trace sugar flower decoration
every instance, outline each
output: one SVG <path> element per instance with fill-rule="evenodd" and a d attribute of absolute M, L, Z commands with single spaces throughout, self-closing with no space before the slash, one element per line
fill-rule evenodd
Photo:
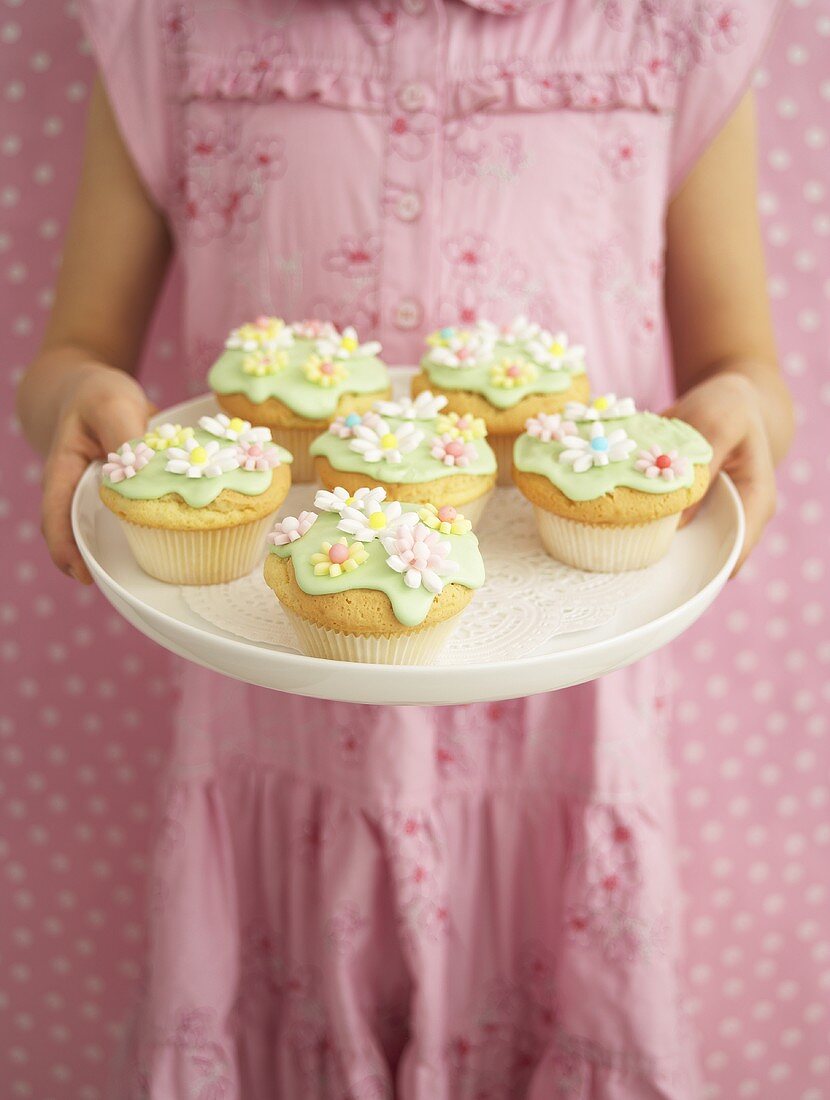
<path fill-rule="evenodd" d="M 572 420 L 566 420 L 559 414 L 548 414 L 541 412 L 525 421 L 525 430 L 530 436 L 543 442 L 562 441 L 566 435 L 575 436 L 579 434 L 576 425 Z"/>
<path fill-rule="evenodd" d="M 403 512 L 400 502 L 392 501 L 386 504 L 370 500 L 364 502 L 362 507 L 346 506 L 342 511 L 338 529 L 353 536 L 361 542 L 369 542 L 378 537 L 383 537 L 393 534 L 401 527 L 414 525 L 417 521 L 417 514 L 413 511 Z"/>
<path fill-rule="evenodd" d="M 274 446 L 268 446 L 256 441 L 250 441 L 244 440 L 237 444 L 236 452 L 238 464 L 241 469 L 248 471 L 257 471 L 262 472 L 276 468 L 281 464 L 278 447 Z"/>
<path fill-rule="evenodd" d="M 592 398 L 587 404 L 571 401 L 565 405 L 565 416 L 571 420 L 580 421 L 590 421 L 623 418 L 636 413 L 635 401 L 631 397 L 619 398 L 612 392 Z"/>
<path fill-rule="evenodd" d="M 441 540 L 437 531 L 431 530 L 420 522 L 413 527 L 399 528 L 394 534 L 384 537 L 381 542 L 388 555 L 387 565 L 402 575 L 406 586 L 415 589 L 421 587 L 435 594 L 442 593 L 446 578 L 459 571 L 459 564 L 449 557 L 451 546 L 449 542 Z"/>
<path fill-rule="evenodd" d="M 285 352 L 281 350 L 276 349 L 272 350 L 259 351 L 246 355 L 242 363 L 242 372 L 254 377 L 263 377 L 276 375 L 286 368 L 288 364 L 288 358 Z"/>
<path fill-rule="evenodd" d="M 419 510 L 418 515 L 420 522 L 442 534 L 463 535 L 469 533 L 472 528 L 471 522 L 467 519 L 451 505 L 444 505 L 439 508 L 431 504 L 426 504 Z"/>
<path fill-rule="evenodd" d="M 457 329 L 449 327 L 441 329 L 426 338 L 430 349 L 425 358 L 427 363 L 455 368 L 467 368 L 479 365 L 492 357 L 494 345 L 494 335 L 488 332 L 478 330 Z"/>
<path fill-rule="evenodd" d="M 431 445 L 430 452 L 432 457 L 449 467 L 465 468 L 478 458 L 478 452 L 474 444 L 453 436 L 446 434 L 435 437 Z"/>
<path fill-rule="evenodd" d="M 356 427 L 364 423 L 364 418 L 359 413 L 353 412 L 345 416 L 336 417 L 329 425 L 328 431 L 342 439 L 352 438 Z"/>
<path fill-rule="evenodd" d="M 367 560 L 368 554 L 362 542 L 358 541 L 349 544 L 346 538 L 341 538 L 333 543 L 323 542 L 320 552 L 314 553 L 311 557 L 315 576 L 328 576 L 334 579 L 344 573 L 351 573 Z"/>
<path fill-rule="evenodd" d="M 222 448 L 218 441 L 210 441 L 202 445 L 192 438 L 188 438 L 182 447 L 169 447 L 167 453 L 168 460 L 165 467 L 166 472 L 183 475 L 192 478 L 212 478 L 238 468 L 239 464 L 236 448 Z"/>
<path fill-rule="evenodd" d="M 302 368 L 305 379 L 314 384 L 326 388 L 330 388 L 347 380 L 349 376 L 348 370 L 342 363 L 330 358 L 323 358 L 318 355 L 312 355 L 307 359 Z"/>
<path fill-rule="evenodd" d="M 649 478 L 660 478 L 667 481 L 672 481 L 677 477 L 684 477 L 688 471 L 689 463 L 685 457 L 680 456 L 675 449 L 665 453 L 657 444 L 648 449 L 639 451 L 635 463 L 635 468 Z"/>
<path fill-rule="evenodd" d="M 526 350 L 536 364 L 550 370 L 575 369 L 584 362 L 585 350 L 582 345 L 571 345 L 567 334 L 560 332 L 553 335 L 546 330 L 542 330 L 526 344 Z"/>
<path fill-rule="evenodd" d="M 484 439 L 487 434 L 487 428 L 484 419 L 467 414 L 460 415 L 454 411 L 438 417 L 436 428 L 440 433 L 469 442 L 478 439 Z"/>
<path fill-rule="evenodd" d="M 359 488 L 354 494 L 350 494 L 345 488 L 337 487 L 332 491 L 318 489 L 313 506 L 321 511 L 343 513 L 344 508 L 350 507 L 364 512 L 370 504 L 379 506 L 386 496 L 386 490 L 380 486 L 371 489 L 366 487 Z"/>
<path fill-rule="evenodd" d="M 172 446 L 179 447 L 183 446 L 186 440 L 192 439 L 194 432 L 192 427 L 183 427 L 179 424 L 166 423 L 148 431 L 144 437 L 144 443 L 155 451 L 162 451 Z"/>
<path fill-rule="evenodd" d="M 107 461 L 103 466 L 103 476 L 115 484 L 133 477 L 150 462 L 154 455 L 153 451 L 144 441 L 140 441 L 135 444 L 129 442 L 125 443 L 114 452 L 110 452 L 107 457 Z"/>
<path fill-rule="evenodd" d="M 379 401 L 375 403 L 375 410 L 382 416 L 408 420 L 427 419 L 435 419 L 447 403 L 448 399 L 443 395 L 433 395 L 428 389 L 420 393 L 412 400 L 405 399 L 400 401 Z"/>
<path fill-rule="evenodd" d="M 537 377 L 537 370 L 533 363 L 525 360 L 517 359 L 505 359 L 495 364 L 490 371 L 490 383 L 497 387 L 508 389 L 527 385 Z"/>
<path fill-rule="evenodd" d="M 564 437 L 565 449 L 559 455 L 560 462 L 573 468 L 574 472 L 579 473 L 585 472 L 595 466 L 603 466 L 626 459 L 637 445 L 635 441 L 629 438 L 623 429 L 616 429 L 606 436 L 604 425 L 599 422 L 593 422 L 588 440 L 578 435 L 568 435 Z"/>
<path fill-rule="evenodd" d="M 262 427 L 253 428 L 250 422 L 237 417 L 232 418 L 223 413 L 218 413 L 215 417 L 205 416 L 201 417 L 198 423 L 200 428 L 219 438 L 234 442 L 244 441 L 263 443 L 271 440 L 270 428 Z"/>
<path fill-rule="evenodd" d="M 518 315 L 508 324 L 497 327 L 490 322 L 479 321 L 478 325 L 479 329 L 485 329 L 493 334 L 500 343 L 510 345 L 523 345 L 538 337 L 542 330 L 538 323 L 530 321 L 526 315 Z"/>
<path fill-rule="evenodd" d="M 420 444 L 424 437 L 424 433 L 417 429 L 410 423 L 406 423 L 393 430 L 385 420 L 379 419 L 371 426 L 362 424 L 354 429 L 354 435 L 349 444 L 350 448 L 360 454 L 367 463 L 384 462 L 395 464 L 403 462 L 403 456 L 411 452 Z"/>
<path fill-rule="evenodd" d="M 266 350 L 270 351 L 291 346 L 295 340 L 292 329 L 280 318 L 269 316 L 260 316 L 252 323 L 247 323 L 231 331 L 225 343 L 225 348 L 250 352 Z"/>
<path fill-rule="evenodd" d="M 321 358 L 328 359 L 339 359 L 364 358 L 375 356 L 381 351 L 381 343 L 372 340 L 361 345 L 355 328 L 350 326 L 344 329 L 342 333 L 335 332 L 316 340 L 316 351 Z"/>
<path fill-rule="evenodd" d="M 316 513 L 309 511 L 302 511 L 298 517 L 287 516 L 275 524 L 272 530 L 267 537 L 267 542 L 272 545 L 279 546 L 286 545 L 297 540 L 307 533 L 318 518 Z"/>
<path fill-rule="evenodd" d="M 317 319 L 307 319 L 292 324 L 291 328 L 295 336 L 305 339 L 310 339 L 315 340 L 324 338 L 329 339 L 334 339 L 339 335 L 334 325 L 330 322 Z"/>

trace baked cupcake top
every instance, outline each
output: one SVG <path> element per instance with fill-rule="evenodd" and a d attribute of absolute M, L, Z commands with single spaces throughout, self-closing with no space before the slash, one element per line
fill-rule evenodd
<path fill-rule="evenodd" d="M 333 417 L 342 394 L 362 394 L 382 391 L 388 387 L 387 368 L 377 356 L 382 347 L 376 340 L 361 344 L 354 328 L 346 328 L 341 332 L 328 322 L 313 320 L 287 324 L 280 318 L 263 316 L 232 331 L 226 340 L 225 350 L 207 374 L 212 391 L 223 394 L 242 393 L 251 403 L 260 404 L 271 398 L 277 399 L 300 417 L 322 421 Z"/>
<path fill-rule="evenodd" d="M 484 567 L 476 536 L 468 528 L 445 532 L 434 508 L 386 500 L 383 487 L 358 489 L 351 497 L 341 488 L 332 493 L 322 490 L 317 493 L 314 510 L 282 518 L 267 537 L 271 553 L 291 558 L 296 582 L 304 593 L 315 596 L 365 589 L 383 592 L 388 597 L 395 617 L 406 627 L 418 627 L 426 618 L 434 600 L 449 582 L 473 589 L 480 587 L 485 580 Z"/>
<path fill-rule="evenodd" d="M 225 488 L 251 496 L 261 495 L 271 486 L 274 468 L 292 461 L 290 452 L 272 442 L 269 428 L 255 428 L 248 422 L 219 413 L 214 416 L 202 416 L 196 429 L 169 422 L 150 429 L 142 439 L 129 441 L 109 454 L 102 470 L 102 485 L 131 500 L 156 500 L 168 494 L 178 494 L 190 507 L 201 508 L 211 504 Z"/>
<path fill-rule="evenodd" d="M 519 471 L 543 475 L 571 501 L 592 501 L 620 486 L 646 493 L 663 494 L 691 487 L 695 480 L 695 465 L 707 465 L 712 459 L 712 448 L 703 436 L 683 421 L 636 410 L 634 399 L 608 394 L 594 398 L 587 404 L 569 402 L 561 415 L 538 414 L 526 421 L 526 431 L 518 438 L 514 447 L 514 464 Z"/>
<path fill-rule="evenodd" d="M 481 418 L 442 412 L 447 398 L 424 391 L 414 399 L 376 402 L 372 410 L 362 415 L 355 413 L 337 419 L 311 444 L 310 455 L 325 457 L 334 468 L 341 471 L 367 475 L 377 480 L 397 484 L 421 483 L 456 475 L 493 475 L 496 470 L 495 456 L 486 441 L 486 426 Z"/>
<path fill-rule="evenodd" d="M 584 347 L 571 344 L 565 332 L 553 333 L 520 315 L 509 325 L 498 327 L 490 322 L 480 321 L 471 328 L 447 327 L 437 330 L 427 337 L 428 350 L 419 364 L 432 383 L 441 389 L 470 391 L 481 395 L 497 409 L 511 408 L 530 395 L 563 393 L 570 388 L 572 376 L 585 373 Z"/>

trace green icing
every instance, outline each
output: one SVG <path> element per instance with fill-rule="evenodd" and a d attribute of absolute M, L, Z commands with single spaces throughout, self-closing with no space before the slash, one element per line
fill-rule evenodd
<path fill-rule="evenodd" d="M 314 596 L 365 589 L 383 592 L 389 599 L 396 617 L 404 626 L 415 627 L 422 623 L 428 614 L 435 596 L 422 586 L 416 589 L 407 586 L 404 577 L 386 564 L 388 554 L 378 539 L 364 544 L 369 558 L 351 573 L 344 573 L 335 578 L 314 575 L 311 556 L 320 550 L 323 542 L 334 542 L 345 536 L 350 544 L 355 540 L 337 529 L 340 518 L 337 513 L 322 513 L 307 533 L 295 541 L 284 546 L 270 546 L 270 552 L 292 560 L 296 580 L 303 593 Z M 484 566 L 476 536 L 470 534 L 439 536 L 451 544 L 451 558 L 459 563 L 459 571 L 446 578 L 446 583 L 457 583 L 472 589 L 480 588 L 485 578 Z M 403 504 L 403 511 L 417 511 L 419 506 Z"/>
<path fill-rule="evenodd" d="M 233 470 L 212 478 L 190 478 L 185 475 L 166 472 L 165 467 L 168 460 L 168 450 L 155 452 L 150 462 L 132 477 L 116 483 L 102 475 L 102 484 L 130 500 L 156 500 L 170 493 L 178 494 L 190 507 L 201 508 L 213 502 L 223 490 L 229 489 L 251 496 L 260 495 L 271 486 L 273 470 L 259 471 Z M 200 443 L 219 442 L 221 447 L 233 447 L 233 443 L 223 440 L 199 428 L 194 428 L 194 438 Z M 281 463 L 291 463 L 292 455 L 283 448 L 273 443 L 277 448 Z M 133 446 L 141 440 L 132 440 Z"/>
<path fill-rule="evenodd" d="M 624 460 L 578 473 L 557 459 L 567 445 L 557 441 L 543 442 L 525 433 L 518 437 L 514 447 L 514 463 L 520 471 L 544 475 L 568 498 L 575 501 L 594 500 L 622 486 L 647 493 L 662 494 L 689 487 L 694 483 L 694 464 L 708 464 L 712 457 L 712 448 L 701 434 L 681 420 L 664 418 L 649 412 L 640 412 L 624 418 L 602 421 L 607 435 L 621 426 L 638 447 Z M 674 450 L 691 462 L 687 474 L 669 481 L 660 478 L 648 478 L 645 473 L 635 469 L 638 452 L 657 445 L 665 452 Z M 578 426 L 580 434 L 588 437 L 590 425 L 582 422 Z"/>
<path fill-rule="evenodd" d="M 348 372 L 348 378 L 329 387 L 321 386 L 309 381 L 301 369 L 309 357 L 315 354 L 314 341 L 297 337 L 292 345 L 284 349 L 287 359 L 287 365 L 275 374 L 260 377 L 248 374 L 242 368 L 243 361 L 251 353 L 236 349 L 226 349 L 209 371 L 208 382 L 214 392 L 222 394 L 241 393 L 254 403 L 260 404 L 271 398 L 276 398 L 298 415 L 309 419 L 322 420 L 331 419 L 335 414 L 342 394 L 380 393 L 389 387 L 389 377 L 384 363 L 375 357 L 340 360 Z"/>
<path fill-rule="evenodd" d="M 537 373 L 535 379 L 527 383 L 510 388 L 494 386 L 490 381 L 490 371 L 495 364 L 507 359 L 532 362 L 531 358 L 521 344 L 512 345 L 496 342 L 492 358 L 482 364 L 470 367 L 453 367 L 432 363 L 425 357 L 420 364 L 432 383 L 444 390 L 467 391 L 483 395 L 494 407 L 501 409 L 512 408 L 529 395 L 562 393 L 571 388 L 573 375 L 586 373 L 582 362 L 573 368 L 554 370 L 541 366 L 536 367 Z"/>
<path fill-rule="evenodd" d="M 435 437 L 440 434 L 437 430 L 437 419 L 423 420 L 407 420 L 389 416 L 382 417 L 393 432 L 404 425 L 412 425 L 424 433 L 424 439 L 411 453 L 403 455 L 402 463 L 368 462 L 358 453 L 350 448 L 350 440 L 341 438 L 329 431 L 324 432 L 313 441 L 309 449 L 311 455 L 325 456 L 336 470 L 367 475 L 379 481 L 394 484 L 409 484 L 425 482 L 464 474 L 487 475 L 496 473 L 496 458 L 487 441 L 477 439 L 472 441 L 478 453 L 477 458 L 465 467 L 448 466 L 431 455 L 430 448 Z"/>

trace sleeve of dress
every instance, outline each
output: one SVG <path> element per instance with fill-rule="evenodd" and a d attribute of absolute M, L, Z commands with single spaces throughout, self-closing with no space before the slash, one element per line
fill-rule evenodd
<path fill-rule="evenodd" d="M 669 194 L 674 195 L 696 162 L 728 119 L 745 93 L 775 28 L 785 0 L 720 0 L 716 3 L 693 5 L 696 10 L 685 30 L 685 40 L 689 44 L 689 58 L 679 91 L 673 125 L 669 175 Z"/>
<path fill-rule="evenodd" d="M 157 0 L 80 0 L 79 7 L 82 26 L 91 44 L 95 59 L 122 137 L 140 176 L 153 202 L 163 210 L 169 203 L 172 171 L 170 114 L 172 106 L 168 90 L 164 31 Z"/>

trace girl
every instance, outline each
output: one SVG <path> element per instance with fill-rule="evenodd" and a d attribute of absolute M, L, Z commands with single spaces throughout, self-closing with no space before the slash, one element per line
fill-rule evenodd
<path fill-rule="evenodd" d="M 381 338 L 389 362 L 416 362 L 424 332 L 440 324 L 525 313 L 586 343 L 593 383 L 658 408 L 674 379 L 676 413 L 703 431 L 740 489 L 748 519 L 747 555 L 774 509 L 773 468 L 792 435 L 791 403 L 776 367 L 755 204 L 755 121 L 745 86 L 771 24 L 773 3 L 705 0 L 304 0 L 169 4 L 164 0 L 85 0 L 81 8 L 102 74 L 92 98 L 84 166 L 52 316 L 41 352 L 20 385 L 20 414 L 30 440 L 46 454 L 42 527 L 56 566 L 88 583 L 69 525 L 70 494 L 87 462 L 144 430 L 149 407 L 134 373 L 145 328 L 173 251 L 183 268 L 184 383 L 203 390 L 205 371 L 231 326 L 260 313 L 321 316 Z M 187 665 L 152 882 L 152 965 L 116 1095 L 171 1100 L 543 1098 L 692 1099 L 700 1088 L 680 1009 L 677 885 L 672 851 L 664 659 L 655 659 L 577 689 L 509 703 L 436 709 L 334 705 L 252 689 Z"/>

